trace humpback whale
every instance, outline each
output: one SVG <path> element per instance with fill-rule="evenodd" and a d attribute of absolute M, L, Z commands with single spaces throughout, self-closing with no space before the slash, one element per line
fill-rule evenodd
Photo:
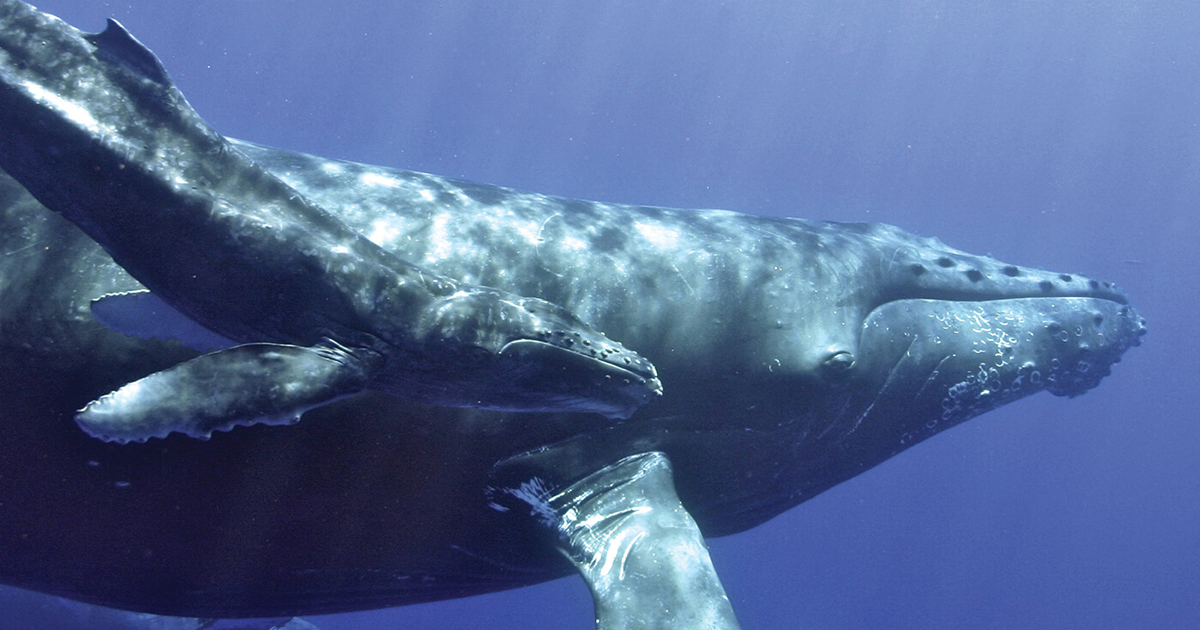
<path fill-rule="evenodd" d="M 158 614 L 197 617 L 271 617 L 360 609 L 468 596 L 580 573 L 595 596 L 600 627 L 736 627 L 736 619 L 705 550 L 704 539 L 746 530 L 958 423 L 1038 391 L 1074 397 L 1096 386 L 1146 329 L 1122 290 L 1100 280 L 999 262 L 881 224 L 850 224 L 562 199 L 413 172 L 324 159 L 219 137 L 190 109 L 154 55 L 114 22 L 101 34 L 85 34 L 16 0 L 0 0 L 0 166 L 9 176 L 0 181 L 0 424 L 10 444 L 0 452 L 0 582 L 90 603 Z M 421 284 L 418 298 L 392 289 Z"/>

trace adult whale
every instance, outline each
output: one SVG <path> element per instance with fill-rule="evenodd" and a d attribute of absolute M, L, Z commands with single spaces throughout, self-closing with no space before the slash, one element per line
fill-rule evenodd
<path fill-rule="evenodd" d="M 398 258 L 452 280 L 556 303 L 654 362 L 667 392 L 620 423 L 589 413 L 512 413 L 447 407 L 365 391 L 311 411 L 294 427 L 244 427 L 203 442 L 177 435 L 129 446 L 103 443 L 77 429 L 74 411 L 109 390 L 197 356 L 175 342 L 124 336 L 96 323 L 91 300 L 143 287 L 88 237 L 35 200 L 13 180 L 4 179 L 0 304 L 0 424 L 10 445 L 0 453 L 0 581 L 90 602 L 178 616 L 265 616 L 355 609 L 455 597 L 530 584 L 580 569 L 594 590 L 600 617 L 612 627 L 626 627 L 628 614 L 666 627 L 704 616 L 723 628 L 734 624 L 695 530 L 717 536 L 750 528 L 952 425 L 1038 390 L 1074 396 L 1096 385 L 1145 328 L 1120 291 L 1097 280 L 1003 264 L 883 225 L 830 223 L 574 201 L 234 143 L 219 145 L 258 166 L 272 190 L 292 193 Z M 178 114 L 142 86 L 165 85 L 157 60 L 120 29 L 90 37 L 12 0 L 0 1 L 1 68 L 54 67 L 78 84 L 98 81 L 97 72 L 142 77 L 80 101 L 73 89 L 6 88 L 5 98 L 42 112 L 38 125 L 77 125 L 71 114 L 106 115 L 111 100 L 142 106 L 140 123 L 154 129 Z M 132 163 L 100 162 L 101 169 L 171 169 L 178 159 L 207 165 L 207 153 L 148 151 Z M 56 151 L 61 160 L 76 160 L 75 144 L 48 147 L 13 138 L 33 132 L 0 124 L 0 150 Z M 4 162 L 35 190 L 45 190 L 57 174 L 76 187 L 86 169 L 32 170 Z M 132 221 L 105 227 L 106 234 L 138 229 Z M 76 195 L 108 185 L 100 178 Z"/>

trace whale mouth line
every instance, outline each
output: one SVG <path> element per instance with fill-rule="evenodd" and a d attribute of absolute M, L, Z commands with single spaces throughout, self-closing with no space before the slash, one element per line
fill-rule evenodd
<path fill-rule="evenodd" d="M 970 298 L 949 298 L 942 296 L 932 296 L 926 295 L 897 297 L 880 302 L 865 313 L 863 321 L 869 320 L 880 310 L 899 303 L 912 302 L 945 303 L 951 305 L 977 304 L 982 305 L 1009 302 L 1045 302 L 1087 300 L 1093 301 L 1096 305 L 1107 304 L 1117 305 L 1123 313 L 1132 309 L 1126 300 L 1104 295 L 1028 295 L 1013 294 L 981 299 L 977 295 Z"/>
<path fill-rule="evenodd" d="M 536 353 L 547 359 L 551 359 L 562 364 L 562 369 L 583 368 L 601 371 L 605 377 L 617 378 L 632 383 L 648 384 L 652 387 L 658 382 L 657 373 L 652 364 L 641 357 L 632 358 L 625 356 L 626 365 L 622 366 L 609 359 L 551 343 L 534 339 L 518 339 L 505 344 L 498 353 L 502 356 L 514 356 L 520 354 Z"/>
<path fill-rule="evenodd" d="M 1062 287 L 1049 280 L 1041 280 L 1037 284 L 1014 287 L 996 288 L 990 291 L 982 287 L 976 290 L 959 286 L 942 286 L 930 285 L 902 288 L 896 287 L 882 292 L 879 300 L 864 313 L 863 322 L 867 320 L 880 309 L 897 302 L 914 301 L 939 302 L 950 304 L 984 304 L 1000 302 L 1030 300 L 1034 301 L 1077 300 L 1082 299 L 1093 300 L 1096 305 L 1106 303 L 1118 305 L 1125 309 L 1130 309 L 1128 296 L 1113 284 L 1066 274 L 1058 274 L 1059 283 L 1070 281 L 1079 284 L 1086 282 L 1086 286 Z"/>
<path fill-rule="evenodd" d="M 941 290 L 930 288 L 924 288 L 911 293 L 898 292 L 881 300 L 875 308 L 894 302 L 908 300 L 923 300 L 956 303 L 982 303 L 1012 300 L 1021 300 L 1090 299 L 1115 303 L 1124 306 L 1130 305 L 1127 296 L 1115 288 L 1104 291 L 1057 291 L 1052 288 L 1040 291 L 1018 291 L 1006 293 L 998 292 L 994 295 L 990 295 L 962 290 L 949 289 Z"/>

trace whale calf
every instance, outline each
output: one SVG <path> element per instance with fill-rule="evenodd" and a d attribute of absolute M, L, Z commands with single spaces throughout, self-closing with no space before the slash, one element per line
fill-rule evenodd
<path fill-rule="evenodd" d="M 1121 289 L 1083 275 L 1040 270 L 976 256 L 890 226 L 761 217 L 718 210 L 681 210 L 565 199 L 408 171 L 335 161 L 202 134 L 155 57 L 121 29 L 86 35 L 15 0 L 0 0 L 0 77 L 47 76 L 39 92 L 18 79 L 5 82 L 0 132 L 0 228 L 0 414 L 0 582 L 86 602 L 158 614 L 193 617 L 274 617 L 360 609 L 460 597 L 526 585 L 578 572 L 593 590 L 602 627 L 684 627 L 697 618 L 723 629 L 738 623 L 704 549 L 704 539 L 747 530 L 971 417 L 1040 391 L 1075 397 L 1096 386 L 1146 329 Z M 322 360 L 360 362 L 367 383 L 383 350 L 340 328 L 344 282 L 322 289 L 336 305 L 313 302 L 310 269 L 292 279 L 280 263 L 274 277 L 244 304 L 221 287 L 258 263 L 242 252 L 274 252 L 295 261 L 315 221 L 328 241 L 319 261 L 340 261 L 333 248 L 380 252 L 442 282 L 546 303 L 607 339 L 618 352 L 575 353 L 562 341 L 549 364 L 576 402 L 538 411 L 536 378 L 495 393 L 496 404 L 473 406 L 457 387 L 450 354 L 416 354 L 400 375 L 422 373 L 446 398 L 372 387 L 339 389 Z M 231 362 L 279 371 L 269 356 L 280 344 L 322 353 L 311 372 L 299 358 L 298 387 L 330 392 L 295 425 L 255 423 L 197 441 L 186 433 L 207 434 L 192 404 L 152 431 L 129 419 L 130 401 L 149 395 L 155 421 L 180 383 L 200 380 L 203 356 L 180 339 L 204 350 L 230 342 L 273 345 Z M 220 177 L 195 178 L 195 172 L 234 173 L 236 198 L 268 202 L 279 247 L 239 242 L 236 230 L 175 230 L 177 249 L 147 263 L 141 214 L 121 207 L 109 215 L 74 208 L 122 189 L 137 199 L 213 198 L 231 184 Z M 75 424 L 76 410 L 131 382 L 146 385 L 126 400 L 96 404 L 113 418 L 84 418 L 124 429 L 128 445 L 98 441 Z M 479 330 L 486 309 L 465 308 L 440 324 L 441 331 Z M 158 332 L 139 313 L 165 308 L 177 322 Z M 244 331 L 261 316 L 275 320 L 267 341 Z M 111 162 L 111 146 L 130 146 L 129 162 Z M 179 330 L 189 324 L 215 334 L 205 342 Z M 120 111 L 120 127 L 100 125 L 109 108 Z M 186 221 L 197 205 L 185 204 L 169 221 Z M 265 406 L 238 390 L 234 405 Z M 213 289 L 194 293 L 177 286 L 193 280 Z M 544 367 L 531 352 L 513 364 Z M 631 379 L 602 389 L 610 372 Z"/>
<path fill-rule="evenodd" d="M 76 36 L 37 12 L 8 12 L 6 32 L 53 42 L 53 57 L 21 37 L 8 37 L 0 80 L 0 122 L 5 142 L 0 164 L 45 204 L 72 220 L 165 303 L 154 304 L 159 312 L 175 308 L 192 321 L 241 345 L 201 356 L 106 395 L 79 412 L 79 424 L 95 436 L 118 441 L 142 440 L 178 431 L 199 438 L 243 424 L 293 422 L 306 410 L 370 387 L 431 403 L 527 411 L 588 410 L 623 419 L 661 390 L 651 364 L 552 303 L 457 281 L 395 257 L 310 202 L 234 148 L 200 119 L 167 77 L 158 60 L 115 21 L 95 36 Z M 104 310 L 148 313 L 147 294 L 108 296 Z"/>

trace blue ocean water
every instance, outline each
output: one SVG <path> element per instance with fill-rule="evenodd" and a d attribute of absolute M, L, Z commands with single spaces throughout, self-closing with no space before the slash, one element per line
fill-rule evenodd
<path fill-rule="evenodd" d="M 44 1 L 38 6 L 82 28 L 98 30 L 114 16 L 157 53 L 194 106 L 221 133 L 291 149 L 581 198 L 851 221 L 884 221 L 1007 261 L 1087 274 L 1122 285 L 1149 322 L 1150 333 L 1096 390 L 1071 401 L 1040 393 L 951 430 L 747 533 L 711 541 L 713 557 L 744 628 L 1200 628 L 1200 414 L 1194 401 L 1200 353 L 1195 329 L 1200 298 L 1200 5 L 1183 1 L 1012 0 L 544 2 L 531 0 L 304 3 L 212 1 L 176 2 Z M 568 579 L 529 589 L 394 610 L 313 618 L 322 628 L 592 628 L 590 598 L 580 579 Z"/>

